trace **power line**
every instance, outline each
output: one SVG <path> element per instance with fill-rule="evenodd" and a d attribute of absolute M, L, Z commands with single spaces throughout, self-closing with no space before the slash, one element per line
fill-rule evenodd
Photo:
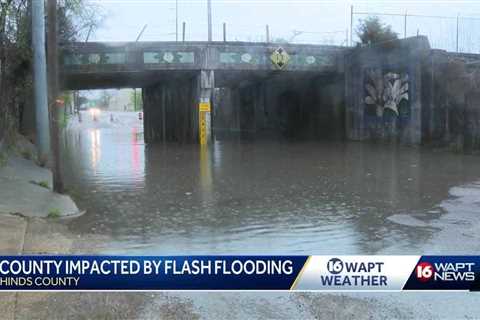
<path fill-rule="evenodd" d="M 361 11 L 355 12 L 354 10 L 353 14 L 356 15 L 362 15 L 383 16 L 394 16 L 405 17 L 403 16 L 412 17 L 430 18 L 441 19 L 449 19 L 456 20 L 458 16 L 446 16 L 428 15 L 424 15 L 403 13 L 390 13 L 368 12 L 359 12 Z M 462 19 L 476 20 L 480 20 L 480 17 L 467 17 L 461 16 Z"/>

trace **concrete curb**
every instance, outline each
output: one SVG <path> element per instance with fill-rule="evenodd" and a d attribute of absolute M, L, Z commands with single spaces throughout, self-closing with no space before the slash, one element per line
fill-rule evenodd
<path fill-rule="evenodd" d="M 35 217 L 44 218 L 53 217 L 57 218 L 64 217 L 78 217 L 86 211 L 80 210 L 70 196 L 53 192 L 50 188 L 52 184 L 52 175 L 49 170 L 38 166 L 31 160 L 25 159 L 13 154 L 9 154 L 6 165 L 0 168 L 0 214 L 14 214 L 27 217 Z"/>

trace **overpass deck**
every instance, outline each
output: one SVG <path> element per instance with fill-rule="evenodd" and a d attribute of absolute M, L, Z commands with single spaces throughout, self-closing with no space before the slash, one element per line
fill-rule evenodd
<path fill-rule="evenodd" d="M 245 75 L 262 77 L 283 71 L 288 73 L 311 74 L 323 74 L 343 72 L 343 58 L 346 47 L 310 45 L 263 43 L 227 42 L 141 42 L 112 43 L 90 42 L 92 43 L 75 43 L 64 48 L 64 54 L 62 60 L 62 73 L 65 89 L 78 89 L 134 87 L 140 87 L 150 84 L 159 79 L 192 76 L 202 70 L 214 70 L 216 74 L 216 83 L 220 84 L 224 81 L 236 81 Z"/>

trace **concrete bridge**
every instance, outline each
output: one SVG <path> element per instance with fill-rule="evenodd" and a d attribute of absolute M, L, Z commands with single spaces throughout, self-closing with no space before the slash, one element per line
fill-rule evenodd
<path fill-rule="evenodd" d="M 263 43 L 195 42 L 85 43 L 77 43 L 64 50 L 62 76 L 65 90 L 135 87 L 142 87 L 144 109 L 145 141 L 205 142 L 213 134 L 218 136 L 237 132 L 246 136 L 263 134 L 315 138 L 345 137 L 352 140 L 378 139 L 416 144 L 439 138 L 449 130 L 450 113 L 460 108 L 450 106 L 453 102 L 473 108 L 478 99 L 472 99 L 477 93 L 461 85 L 456 89 L 450 85 L 461 81 L 453 80 L 446 84 L 444 79 L 451 78 L 449 65 L 454 60 L 470 69 L 480 67 L 480 55 L 450 53 L 439 50 L 431 50 L 427 37 L 417 36 L 383 45 L 353 48 L 328 46 Z"/>
<path fill-rule="evenodd" d="M 203 70 L 215 70 L 215 82 L 219 87 L 232 82 L 237 83 L 239 79 L 255 77 L 268 77 L 283 72 L 299 74 L 325 74 L 341 72 L 343 65 L 343 54 L 345 47 L 309 45 L 301 45 L 229 42 L 214 43 L 202 42 L 133 42 L 129 43 L 75 43 L 67 48 L 63 59 L 64 67 L 65 85 L 66 89 L 86 89 L 136 87 L 143 87 L 164 80 L 170 80 L 177 76 L 193 75 Z M 272 56 L 279 47 L 283 49 L 287 58 L 285 64 L 279 66 L 273 63 Z"/>
<path fill-rule="evenodd" d="M 212 114 L 206 116 L 207 122 L 213 115 L 213 128 L 219 133 L 232 131 L 241 132 L 275 131 L 292 134 L 296 127 L 302 123 L 304 128 L 314 127 L 314 118 L 322 117 L 315 113 L 315 117 L 309 107 L 319 99 L 328 100 L 318 93 L 316 88 L 323 85 L 330 86 L 339 80 L 337 84 L 342 96 L 343 83 L 340 79 L 343 73 L 345 47 L 309 45 L 298 45 L 265 43 L 154 42 L 132 43 L 76 43 L 64 49 L 62 78 L 64 89 L 74 90 L 108 88 L 139 87 L 143 89 L 146 141 L 178 141 L 185 142 L 198 141 L 200 132 L 198 107 L 200 103 L 211 105 Z M 326 115 L 335 110 L 324 110 L 323 117 L 327 120 Z M 212 131 L 207 127 L 207 139 Z"/>

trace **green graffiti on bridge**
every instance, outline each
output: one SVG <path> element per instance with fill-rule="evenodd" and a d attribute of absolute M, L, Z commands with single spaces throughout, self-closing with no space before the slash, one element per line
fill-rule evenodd
<path fill-rule="evenodd" d="M 80 54 L 76 53 L 72 54 L 67 54 L 65 57 L 65 65 L 88 65 L 111 64 L 126 64 L 126 54 L 123 52 L 114 52 L 112 53 L 100 53 Z"/>
<path fill-rule="evenodd" d="M 156 51 L 154 52 L 144 52 L 143 58 L 145 64 L 193 64 L 195 61 L 195 56 L 194 52 L 170 51 Z"/>

